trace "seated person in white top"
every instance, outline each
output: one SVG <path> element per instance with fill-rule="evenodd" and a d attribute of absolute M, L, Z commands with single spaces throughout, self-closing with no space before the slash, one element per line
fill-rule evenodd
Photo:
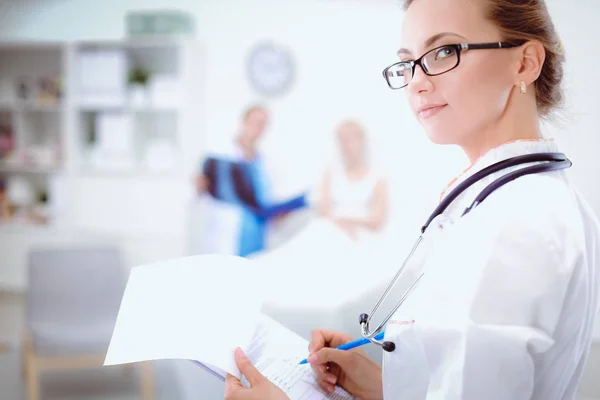
<path fill-rule="evenodd" d="M 317 210 L 319 215 L 289 240 L 276 248 L 255 256 L 263 267 L 271 267 L 277 272 L 284 264 L 286 273 L 299 272 L 295 280 L 299 281 L 305 277 L 311 277 L 310 269 L 316 269 L 322 278 L 326 273 L 333 278 L 343 271 L 359 270 L 367 262 L 371 262 L 374 254 L 380 256 L 389 253 L 388 238 L 384 231 L 388 210 L 387 184 L 367 158 L 367 140 L 365 132 L 357 122 L 345 121 L 338 126 L 337 133 L 341 161 L 324 174 L 318 193 L 314 194 L 311 207 Z"/>
<path fill-rule="evenodd" d="M 365 130 L 355 121 L 344 121 L 339 126 L 336 132 L 340 155 L 341 165 L 336 166 L 327 171 L 322 182 L 318 207 L 320 215 L 333 221 L 352 238 L 357 239 L 361 232 L 373 232 L 381 230 L 386 220 L 388 203 L 386 183 L 370 163 L 368 157 L 368 148 Z"/>

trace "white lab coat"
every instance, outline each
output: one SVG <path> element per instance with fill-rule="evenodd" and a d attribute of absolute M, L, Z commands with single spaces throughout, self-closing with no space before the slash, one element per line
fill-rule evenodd
<path fill-rule="evenodd" d="M 433 229 L 427 243 L 430 247 L 422 265 L 425 274 L 412 295 L 395 314 L 386 327 L 386 340 L 393 340 L 397 346 L 393 353 L 384 353 L 383 379 L 385 399 L 502 400 L 546 400 L 574 398 L 590 345 L 598 308 L 598 290 L 600 283 L 600 230 L 597 218 L 582 198 L 567 182 L 565 170 L 521 177 L 497 190 L 469 214 L 460 219 L 462 212 L 485 186 L 504 174 L 506 170 L 480 181 L 457 198 L 440 220 L 449 219 L 440 232 Z M 475 172 L 498 161 L 526 153 L 559 151 L 553 141 L 519 141 L 508 143 L 490 151 L 453 183 L 451 189 Z"/>

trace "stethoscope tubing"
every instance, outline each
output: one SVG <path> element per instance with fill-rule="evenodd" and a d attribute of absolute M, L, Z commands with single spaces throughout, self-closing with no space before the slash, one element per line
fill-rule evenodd
<path fill-rule="evenodd" d="M 491 194 L 506 184 L 522 176 L 565 169 L 571 167 L 572 163 L 563 153 L 535 153 L 510 158 L 491 165 L 477 172 L 463 181 L 444 198 L 431 214 L 421 229 L 421 234 L 398 271 L 369 314 L 364 313 L 360 315 L 361 335 L 372 342 L 381 346 L 387 351 L 392 351 L 396 348 L 394 342 L 378 340 L 373 337 L 381 332 L 388 322 L 416 287 L 423 276 L 423 271 L 405 293 L 392 310 L 378 326 L 375 330 L 369 332 L 369 324 L 371 319 L 388 296 L 405 269 L 422 240 L 425 233 L 432 221 L 444 212 L 457 197 L 471 186 L 492 174 L 510 168 L 531 163 L 539 163 L 510 172 L 495 180 L 484 188 L 464 211 L 461 217 L 466 215 L 485 200 Z"/>

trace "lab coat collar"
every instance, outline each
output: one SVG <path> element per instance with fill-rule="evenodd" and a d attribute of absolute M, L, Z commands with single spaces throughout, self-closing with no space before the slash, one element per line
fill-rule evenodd
<path fill-rule="evenodd" d="M 551 139 L 530 139 L 528 140 L 517 140 L 508 142 L 490 150 L 481 157 L 459 175 L 452 180 L 442 192 L 440 197 L 440 201 L 463 181 L 477 172 L 495 163 L 517 156 L 528 154 L 544 152 L 558 152 L 558 145 Z"/>
<path fill-rule="evenodd" d="M 259 162 L 263 159 L 261 151 L 257 149 L 255 155 L 255 157 L 251 160 L 247 160 L 245 156 L 244 151 L 239 143 L 235 142 L 234 155 L 237 159 L 242 160 L 249 161 L 250 163 L 255 162 Z"/>

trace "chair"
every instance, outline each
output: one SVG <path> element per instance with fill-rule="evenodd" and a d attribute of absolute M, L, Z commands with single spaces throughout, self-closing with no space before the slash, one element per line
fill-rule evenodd
<path fill-rule="evenodd" d="M 28 283 L 29 287 L 26 297 L 26 326 L 23 347 L 23 371 L 27 384 L 28 400 L 38 400 L 40 396 L 40 374 L 45 371 L 54 370 L 93 368 L 102 366 L 114 326 L 126 282 L 125 271 L 122 264 L 120 252 L 114 248 L 103 247 L 97 248 L 58 249 L 31 251 L 29 258 Z M 154 381 L 151 363 L 141 363 L 141 399 L 149 400 L 154 398 Z"/>

